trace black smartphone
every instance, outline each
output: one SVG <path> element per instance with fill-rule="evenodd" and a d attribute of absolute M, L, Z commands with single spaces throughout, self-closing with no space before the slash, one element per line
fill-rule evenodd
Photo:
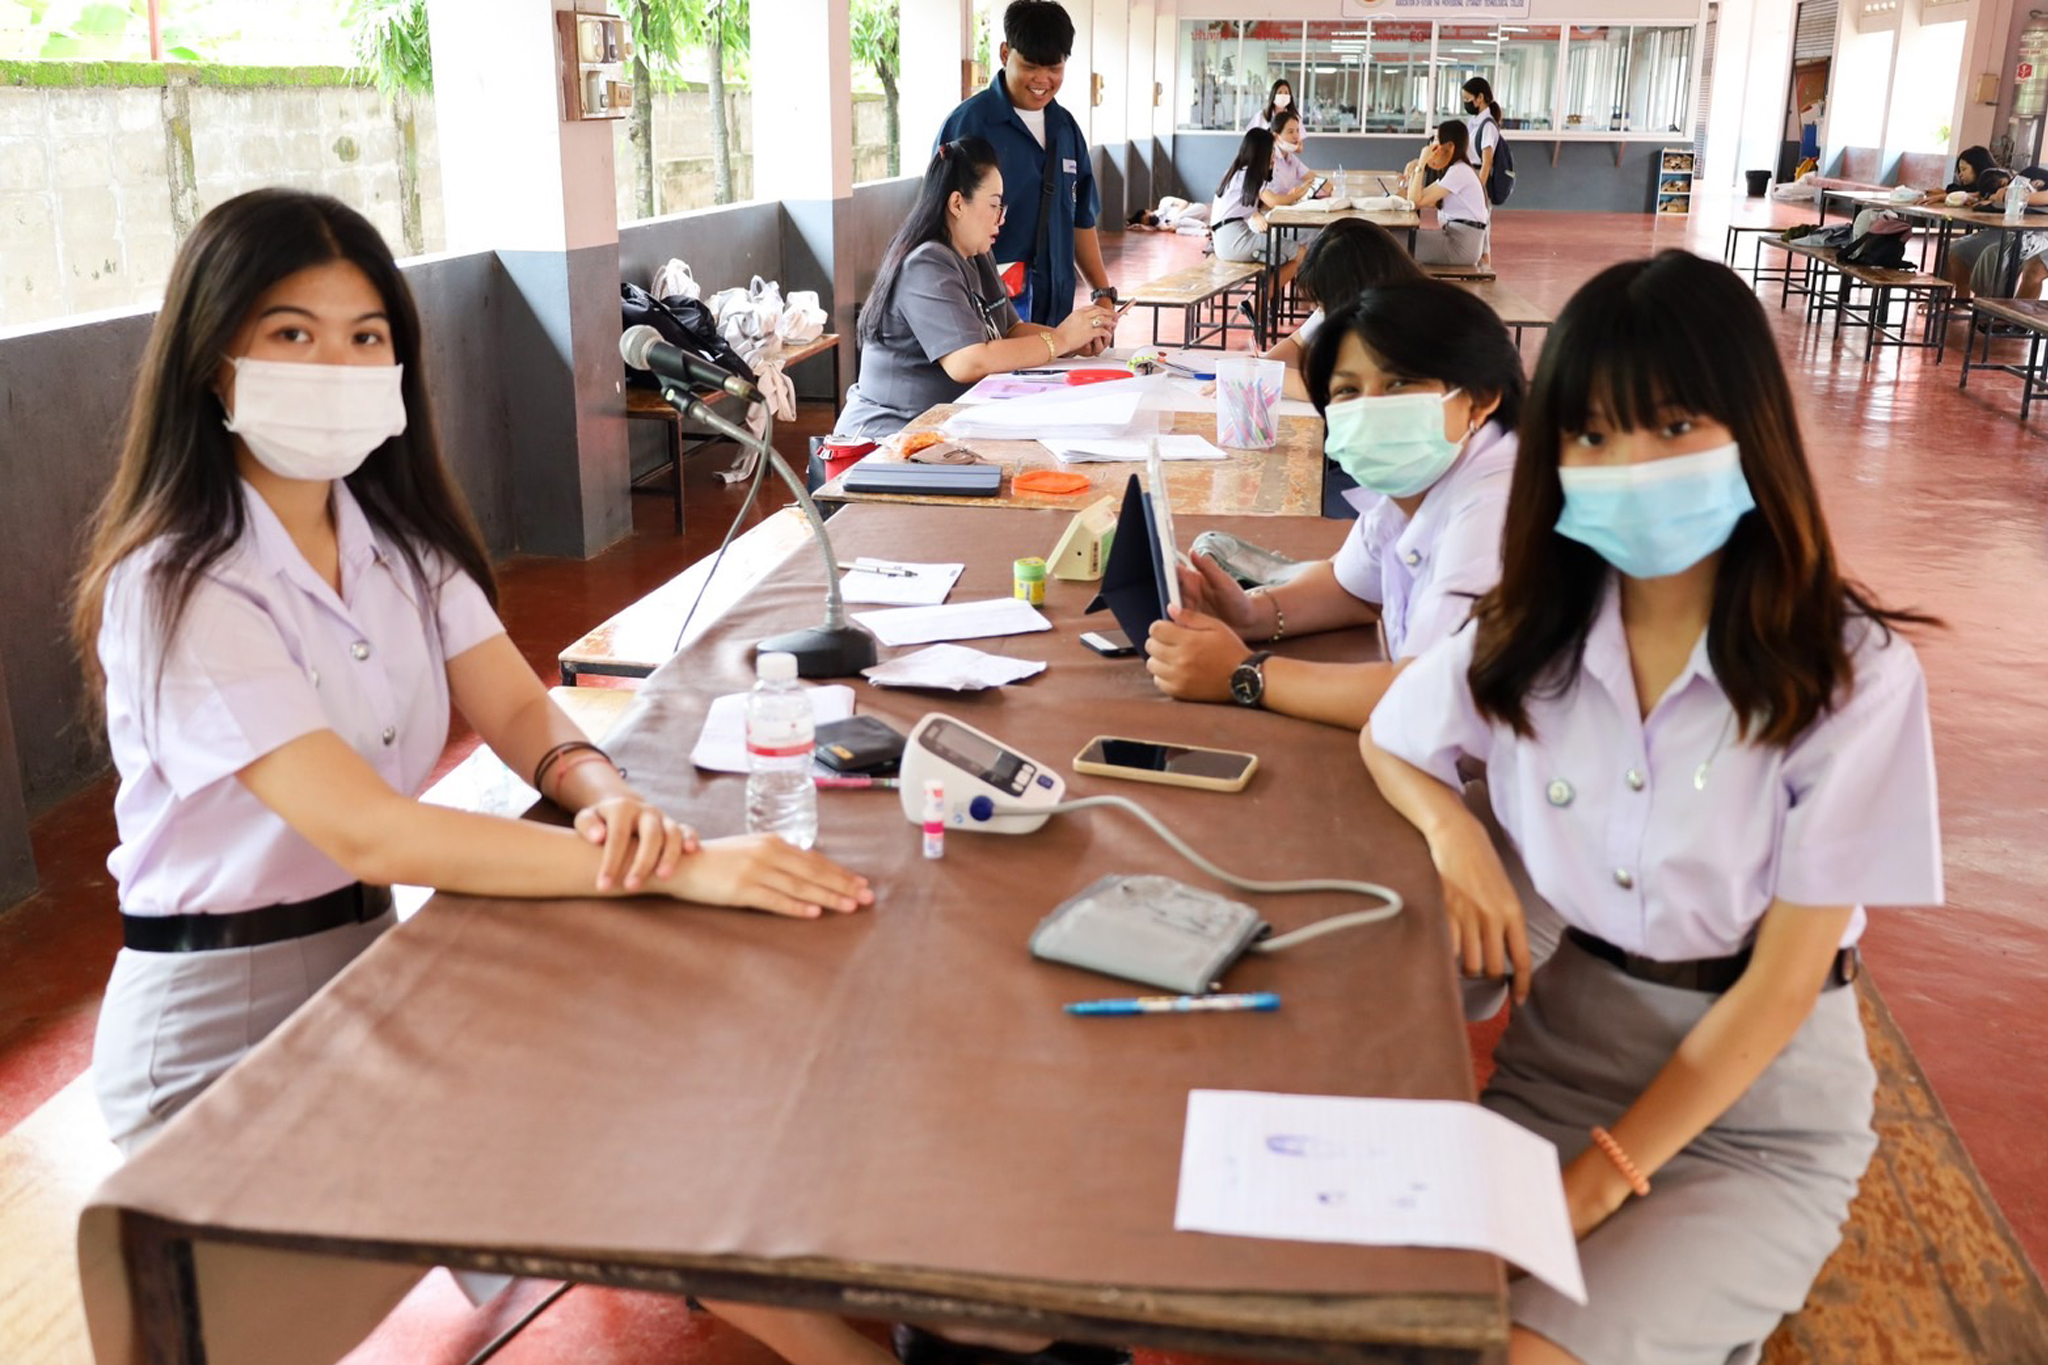
<path fill-rule="evenodd" d="M 1136 648 L 1126 633 L 1118 628 L 1109 630 L 1084 632 L 1080 637 L 1081 644 L 1106 657 L 1123 657 L 1136 653 Z"/>

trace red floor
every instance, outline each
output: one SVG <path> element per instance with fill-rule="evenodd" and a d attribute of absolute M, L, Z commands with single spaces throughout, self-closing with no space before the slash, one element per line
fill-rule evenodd
<path fill-rule="evenodd" d="M 2039 1266 L 2048 1266 L 2048 1146 L 2038 1133 L 2048 1089 L 2048 1015 L 2036 993 L 2048 978 L 2048 708 L 2040 684 L 2048 661 L 2048 411 L 2019 425 L 2015 381 L 1979 374 L 1959 393 L 1955 357 L 1937 368 L 1930 354 L 1888 352 L 1866 367 L 1859 332 L 1837 341 L 1772 305 L 1768 308 L 1799 395 L 1811 454 L 1843 561 L 1881 599 L 1934 612 L 1947 626 L 1918 639 L 1932 689 L 1950 903 L 1940 909 L 1875 911 L 1866 943 L 1871 969 L 1994 1194 Z M 104 782 L 42 815 L 34 834 L 45 892 L 0 916 L 0 1131 L 10 1128 L 86 1066 L 92 1018 L 117 939 L 104 857 L 112 836 Z M 638 499 L 634 538 L 589 562 L 524 561 L 504 572 L 507 627 L 550 682 L 553 656 L 565 644 L 712 548 L 738 500 L 699 468 L 689 482 L 690 528 L 682 538 L 670 532 L 666 501 Z M 1719 257 L 1722 209 L 1709 200 L 1691 223 L 1641 215 L 1505 213 L 1495 231 L 1495 264 L 1505 284 L 1553 311 L 1606 262 L 1680 245 Z M 626 1362 L 661 1359 L 756 1365 L 766 1356 L 671 1302 L 577 1289 L 500 1359 Z M 510 1314 L 468 1313 L 438 1276 L 351 1363 L 459 1361 Z M 1139 282 L 1192 261 L 1198 241 L 1166 235 L 1109 233 L 1103 243 L 1114 276 Z M 1146 339 L 1151 323 L 1135 311 L 1122 329 L 1126 345 Z M 783 432 L 794 450 L 817 419 Z"/>

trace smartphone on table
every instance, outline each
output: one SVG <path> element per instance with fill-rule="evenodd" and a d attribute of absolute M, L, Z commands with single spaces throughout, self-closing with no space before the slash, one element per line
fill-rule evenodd
<path fill-rule="evenodd" d="M 1083 632 L 1079 637 L 1082 644 L 1093 651 L 1106 657 L 1124 657 L 1136 653 L 1136 647 L 1125 632 L 1119 629 Z"/>
<path fill-rule="evenodd" d="M 1257 757 L 1250 753 L 1166 742 L 1097 735 L 1075 758 L 1072 766 L 1076 772 L 1153 783 L 1229 792 L 1242 791 L 1257 768 Z"/>

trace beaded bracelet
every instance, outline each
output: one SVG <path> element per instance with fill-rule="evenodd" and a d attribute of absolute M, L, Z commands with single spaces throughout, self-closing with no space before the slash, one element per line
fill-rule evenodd
<path fill-rule="evenodd" d="M 1628 1182 L 1633 1193 L 1638 1197 L 1647 1197 L 1651 1191 L 1650 1183 L 1612 1135 L 1604 1128 L 1596 1126 L 1590 1130 L 1593 1141 Z"/>
<path fill-rule="evenodd" d="M 1274 613 L 1274 628 L 1266 642 L 1279 642 L 1285 636 L 1285 622 L 1284 611 L 1277 599 L 1273 598 L 1266 589 L 1260 587 L 1255 594 L 1271 603 Z"/>

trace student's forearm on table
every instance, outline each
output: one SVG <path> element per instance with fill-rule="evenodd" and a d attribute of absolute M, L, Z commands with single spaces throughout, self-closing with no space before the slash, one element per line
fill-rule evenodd
<path fill-rule="evenodd" d="M 1274 657 L 1265 663 L 1265 708 L 1282 714 L 1357 731 L 1365 725 L 1371 713 L 1406 661 L 1349 664 L 1320 662 Z"/>
<path fill-rule="evenodd" d="M 1044 338 L 1053 334 L 1047 329 L 1021 336 L 1013 335 L 1003 340 L 979 343 L 948 354 L 939 363 L 949 378 L 960 383 L 972 383 L 990 375 L 1004 373 L 1036 364 L 1042 365 L 1058 357 L 1058 345 L 1048 347 Z"/>
<path fill-rule="evenodd" d="M 1266 611 L 1279 610 L 1271 616 L 1263 614 L 1253 623 L 1254 628 L 1266 627 L 1258 639 L 1268 638 L 1284 616 L 1282 638 L 1370 624 L 1378 619 L 1378 609 L 1347 591 L 1336 578 L 1331 561 L 1321 560 L 1285 584 L 1249 595 L 1256 607 L 1261 597 L 1267 599 Z"/>

